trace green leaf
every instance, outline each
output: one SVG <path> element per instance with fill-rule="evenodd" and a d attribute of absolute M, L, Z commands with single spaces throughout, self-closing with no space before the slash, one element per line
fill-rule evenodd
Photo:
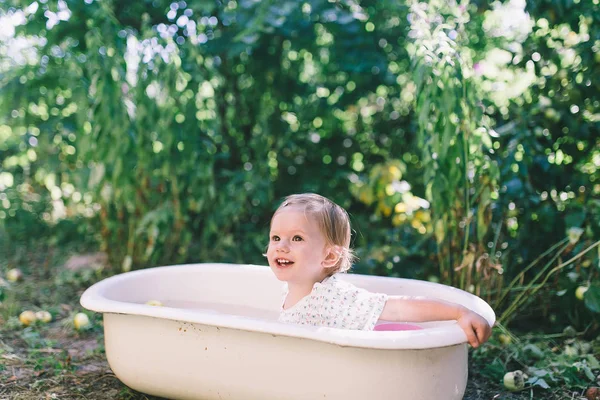
<path fill-rule="evenodd" d="M 486 208 L 484 204 L 480 204 L 477 210 L 477 236 L 479 241 L 482 241 L 486 234 L 487 234 L 489 227 L 488 220 L 487 222 L 485 216 L 486 212 Z"/>
<path fill-rule="evenodd" d="M 596 313 L 600 313 L 600 287 L 595 286 L 591 286 L 585 293 L 584 298 L 584 302 L 587 308 Z"/>
<path fill-rule="evenodd" d="M 490 149 L 493 148 L 492 140 L 491 139 L 489 134 L 486 131 L 481 133 L 481 138 L 482 144 L 486 147 Z"/>
<path fill-rule="evenodd" d="M 533 386 L 537 386 L 541 387 L 545 389 L 549 389 L 550 387 L 543 378 L 538 378 L 533 382 Z"/>
<path fill-rule="evenodd" d="M 586 360 L 591 369 L 600 369 L 600 363 L 597 358 L 592 355 L 593 354 L 589 354 L 586 356 Z"/>
<path fill-rule="evenodd" d="M 594 373 L 592 371 L 589 366 L 585 365 L 582 368 L 583 371 L 587 378 L 591 381 L 595 381 L 596 377 Z"/>
<path fill-rule="evenodd" d="M 583 210 L 578 210 L 580 209 L 572 211 L 566 215 L 565 219 L 565 223 L 567 226 L 578 227 L 582 225 L 585 220 L 586 214 L 587 213 Z"/>
<path fill-rule="evenodd" d="M 540 348 L 534 344 L 527 344 L 527 345 L 523 347 L 523 350 L 528 352 L 528 353 L 536 358 L 540 359 L 544 358 L 544 354 Z"/>

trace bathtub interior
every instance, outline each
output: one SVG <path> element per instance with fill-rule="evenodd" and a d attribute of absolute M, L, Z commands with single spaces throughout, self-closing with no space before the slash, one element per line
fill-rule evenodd
<path fill-rule="evenodd" d="M 143 305 L 150 300 L 159 300 L 165 307 L 189 311 L 197 311 L 204 314 L 211 313 L 233 315 L 276 321 L 283 294 L 283 284 L 276 279 L 268 267 L 262 266 L 223 264 L 197 264 L 191 265 L 153 268 L 120 275 L 113 278 L 111 283 L 103 286 L 99 293 L 108 301 Z M 373 292 L 381 292 L 389 295 L 424 296 L 436 298 L 461 304 L 481 314 L 493 324 L 494 318 L 493 312 L 485 302 L 477 297 L 451 287 L 422 281 L 348 274 L 344 274 L 342 279 Z M 417 324 L 424 328 L 451 324 L 455 321 L 436 321 Z"/>

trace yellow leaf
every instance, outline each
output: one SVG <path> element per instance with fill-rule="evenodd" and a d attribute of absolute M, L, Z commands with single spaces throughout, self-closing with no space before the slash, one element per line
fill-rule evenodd
<path fill-rule="evenodd" d="M 382 212 L 384 216 L 388 217 L 391 215 L 392 211 L 391 207 L 390 207 L 383 203 L 380 203 L 380 207 L 379 207 Z"/>
<path fill-rule="evenodd" d="M 388 171 L 392 178 L 392 180 L 398 180 L 400 179 L 402 175 L 400 170 L 397 166 L 393 165 L 388 168 Z"/>
<path fill-rule="evenodd" d="M 392 220 L 392 224 L 395 226 L 398 226 L 405 222 L 407 218 L 405 214 L 395 214 Z"/>
<path fill-rule="evenodd" d="M 397 203 L 395 207 L 395 212 L 398 213 L 405 213 L 407 208 L 406 209 L 406 204 L 402 202 L 398 203 Z"/>
<path fill-rule="evenodd" d="M 429 212 L 428 212 L 420 210 L 415 213 L 415 218 L 422 222 L 426 223 L 431 221 L 430 215 Z"/>
<path fill-rule="evenodd" d="M 445 230 L 444 221 L 442 220 L 438 220 L 435 225 L 435 235 L 437 243 L 440 244 L 442 243 L 445 237 Z"/>

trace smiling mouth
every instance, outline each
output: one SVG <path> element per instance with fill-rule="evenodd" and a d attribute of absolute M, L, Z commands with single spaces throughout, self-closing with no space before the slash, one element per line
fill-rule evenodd
<path fill-rule="evenodd" d="M 275 261 L 276 265 L 279 267 L 283 268 L 288 267 L 294 264 L 294 262 L 283 258 L 276 258 Z"/>

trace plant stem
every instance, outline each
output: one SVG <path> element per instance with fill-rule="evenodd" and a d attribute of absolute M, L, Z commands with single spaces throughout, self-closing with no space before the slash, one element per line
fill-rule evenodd
<path fill-rule="evenodd" d="M 556 272 L 568 265 L 580 258 L 586 253 L 592 249 L 600 244 L 600 240 L 591 245 L 586 249 L 570 259 L 569 260 L 562 263 L 551 270 L 547 275 L 540 285 L 542 287 L 552 274 L 553 275 Z M 532 295 L 536 293 L 539 289 L 539 287 L 532 292 Z"/>
<path fill-rule="evenodd" d="M 470 204 L 468 166 L 469 155 L 468 142 L 469 135 L 467 131 L 469 126 L 470 118 L 466 92 L 466 83 L 464 74 L 461 74 L 462 93 L 463 109 L 464 113 L 463 128 L 462 137 L 463 135 L 463 151 L 464 173 L 464 181 L 465 211 L 466 215 L 465 228 L 465 236 L 463 245 L 462 258 L 466 256 L 468 250 L 471 221 L 471 209 Z M 464 268 L 461 272 L 461 288 L 465 289 L 464 275 L 471 273 L 471 268 Z M 469 284 L 470 276 L 467 279 L 467 285 Z"/>
<path fill-rule="evenodd" d="M 522 276 L 534 266 L 544 257 L 552 252 L 557 247 L 567 242 L 569 238 L 564 238 L 563 240 L 557 243 L 550 248 L 539 256 L 533 261 L 512 280 L 508 287 L 504 289 L 504 292 L 500 299 L 497 301 L 494 308 L 498 308 L 500 306 L 507 295 L 512 289 L 515 284 L 519 281 Z"/>
<path fill-rule="evenodd" d="M 527 292 L 534 284 L 545 272 L 552 264 L 562 253 L 569 245 L 568 243 L 562 247 L 542 269 L 532 280 L 527 286 L 527 290 L 524 291 L 519 295 L 502 315 L 499 319 L 500 320 L 505 323 L 508 318 L 516 309 L 523 304 L 522 300 L 527 293 Z"/>
<path fill-rule="evenodd" d="M 579 253 L 568 260 L 560 264 L 548 272 L 548 273 L 542 282 L 533 289 L 530 296 L 532 296 L 542 287 L 543 287 L 548 280 L 552 275 L 566 266 L 572 263 L 600 244 L 600 240 L 594 243 L 584 250 Z M 511 305 L 503 314 L 499 320 L 504 321 L 523 303 L 519 304 L 520 301 L 526 293 L 525 290 Z M 528 286 L 528 288 L 533 286 L 533 282 L 535 282 L 545 271 L 548 267 L 564 250 L 570 244 L 566 244 L 553 258 L 542 270 L 532 281 Z"/>
<path fill-rule="evenodd" d="M 495 258 L 496 249 L 500 234 L 503 223 L 502 223 L 504 216 L 504 212 L 503 212 L 500 217 L 500 223 L 498 223 L 498 226 L 496 230 L 493 242 L 493 246 L 489 253 L 490 257 L 490 260 L 494 260 Z"/>

